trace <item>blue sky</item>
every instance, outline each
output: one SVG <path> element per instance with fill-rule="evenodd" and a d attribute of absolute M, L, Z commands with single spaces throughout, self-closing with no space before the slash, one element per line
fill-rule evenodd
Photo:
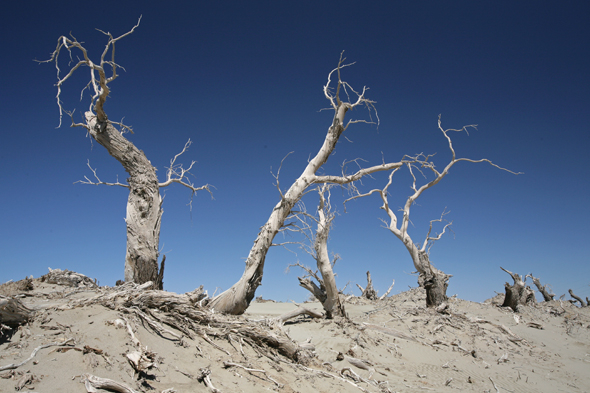
<path fill-rule="evenodd" d="M 436 266 L 452 276 L 448 293 L 479 302 L 494 295 L 510 277 L 499 268 L 537 276 L 560 296 L 570 288 L 579 295 L 590 296 L 587 226 L 589 219 L 590 167 L 586 159 L 590 145 L 590 127 L 586 117 L 590 104 L 590 6 L 581 1 L 495 2 L 450 1 L 232 2 L 103 2 L 97 4 L 63 1 L 58 4 L 25 0 L 5 5 L 1 17 L 2 42 L 0 84 L 3 140 L 0 149 L 0 247 L 3 252 L 0 282 L 45 274 L 48 267 L 75 270 L 111 286 L 124 275 L 126 189 L 72 184 L 92 174 L 86 166 L 87 159 L 105 182 L 127 178 L 120 164 L 87 137 L 84 129 L 58 125 L 54 66 L 32 61 L 48 59 L 60 35 L 72 33 L 97 60 L 107 40 L 96 28 L 119 35 L 129 30 L 143 14 L 139 28 L 117 45 L 117 62 L 126 69 L 114 83 L 105 108 L 110 119 L 123 119 L 136 133 L 128 136 L 164 175 L 167 164 L 189 138 L 194 142 L 183 161 L 196 160 L 194 183 L 215 185 L 214 198 L 200 192 L 189 211 L 189 190 L 173 186 L 166 188 L 160 248 L 167 255 L 165 289 L 184 293 L 202 284 L 211 292 L 229 287 L 241 276 L 248 251 L 279 197 L 271 174 L 290 151 L 281 171 L 281 185 L 287 187 L 303 169 L 310 154 L 316 153 L 332 120 L 321 89 L 343 50 L 353 65 L 342 75 L 354 88 L 370 87 L 368 97 L 375 100 L 381 122 L 380 126 L 352 125 L 323 172 L 337 174 L 344 159 L 364 158 L 369 165 L 401 159 L 404 154 L 435 153 L 440 167 L 450 157 L 436 120 L 440 113 L 446 129 L 479 124 L 470 135 L 453 135 L 458 156 L 489 159 L 524 175 L 515 176 L 483 164 L 459 163 L 443 181 L 421 197 L 413 209 L 411 237 L 422 241 L 429 222 L 447 208 L 455 232 L 435 244 L 430 257 Z M 344 212 L 341 203 L 345 193 L 335 189 L 333 203 L 339 212 L 330 236 L 329 250 L 342 256 L 336 267 L 338 286 L 365 284 L 365 271 L 371 270 L 376 288 L 382 292 L 396 279 L 395 293 L 416 285 L 411 259 L 401 243 L 382 226 L 378 197 L 356 201 Z M 266 298 L 304 300 L 308 293 L 298 285 L 296 268 L 284 273 L 290 262 L 314 263 L 307 255 L 274 248 L 268 253 L 263 284 L 256 293 Z M 88 74 L 82 70 L 63 90 L 64 107 L 84 111 L 89 98 L 78 100 Z M 394 205 L 401 206 L 410 192 L 407 174 L 399 174 L 394 185 Z M 363 190 L 385 185 L 384 175 L 363 181 Z M 304 201 L 312 209 L 317 201 L 313 197 Z"/>

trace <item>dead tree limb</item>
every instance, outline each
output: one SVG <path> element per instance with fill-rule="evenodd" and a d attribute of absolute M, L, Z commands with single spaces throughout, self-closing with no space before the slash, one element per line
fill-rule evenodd
<path fill-rule="evenodd" d="M 568 291 L 571 297 L 577 301 L 579 302 L 581 307 L 586 307 L 590 304 L 586 302 L 582 299 L 582 298 L 578 296 L 573 293 L 572 289 L 569 289 Z"/>
<path fill-rule="evenodd" d="M 395 283 L 395 279 L 394 279 L 391 285 L 388 289 L 383 295 L 379 297 L 379 300 L 382 300 L 387 297 L 393 288 Z"/>
<path fill-rule="evenodd" d="M 540 279 L 539 278 L 535 278 L 531 273 L 526 276 L 526 277 L 530 277 L 537 288 L 542 295 L 544 299 L 544 301 L 550 301 L 554 299 L 555 295 L 555 294 L 551 293 L 547 288 L 547 285 L 541 285 Z"/>
<path fill-rule="evenodd" d="M 330 260 L 328 249 L 328 240 L 331 226 L 336 214 L 332 211 L 330 200 L 330 185 L 325 184 L 318 187 L 319 202 L 316 216 L 309 215 L 301 202 L 299 211 L 292 216 L 299 222 L 296 231 L 303 234 L 307 241 L 299 242 L 300 248 L 316 260 L 317 271 L 313 271 L 309 268 L 298 263 L 290 266 L 298 266 L 307 272 L 306 276 L 298 277 L 301 286 L 307 289 L 321 302 L 326 314 L 326 318 L 330 319 L 337 316 L 346 316 L 344 305 L 340 298 L 340 294 L 337 287 L 333 268 L 339 258 L 337 254 Z M 316 223 L 315 233 L 308 219 Z M 312 282 L 311 278 L 315 279 L 318 283 Z"/>
<path fill-rule="evenodd" d="M 296 317 L 300 315 L 308 315 L 314 318 L 323 318 L 324 315 L 315 311 L 314 311 L 302 306 L 300 306 L 293 310 L 283 314 L 276 318 L 276 319 L 280 324 L 284 324 L 288 320 Z"/>
<path fill-rule="evenodd" d="M 94 393 L 98 391 L 95 389 L 104 389 L 113 391 L 121 393 L 139 393 L 138 391 L 134 390 L 126 385 L 116 381 L 109 379 L 105 378 L 101 378 L 93 375 L 87 374 L 83 374 L 83 380 L 86 389 L 88 393 Z"/>

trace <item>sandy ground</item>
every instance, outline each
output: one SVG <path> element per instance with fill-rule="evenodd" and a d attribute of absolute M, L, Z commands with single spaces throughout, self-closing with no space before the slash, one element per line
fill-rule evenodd
<path fill-rule="evenodd" d="M 282 328 L 296 343 L 310 342 L 315 348 L 315 358 L 305 367 L 277 357 L 272 359 L 257 352 L 242 341 L 225 337 L 198 337 L 177 339 L 168 334 L 159 335 L 138 318 L 98 305 L 59 308 L 77 299 L 89 298 L 99 293 L 100 289 L 78 291 L 71 287 L 35 282 L 35 288 L 22 298 L 24 304 L 38 310 L 34 320 L 0 343 L 0 370 L 28 359 L 35 349 L 46 344 L 55 345 L 40 348 L 32 359 L 19 367 L 0 372 L 0 391 L 61 392 L 88 392 L 82 380 L 88 375 L 114 380 L 137 392 L 211 392 L 200 377 L 202 369 L 210 370 L 209 379 L 218 392 L 421 392 L 425 391 L 446 392 L 468 391 L 481 392 L 590 392 L 590 308 L 579 308 L 566 301 L 555 301 L 525 308 L 518 314 L 490 302 L 483 304 L 450 298 L 448 314 L 425 308 L 423 290 L 415 289 L 375 302 L 352 297 L 345 305 L 350 319 L 327 320 L 301 316 L 287 322 Z M 156 365 L 139 381 L 126 356 L 136 349 L 126 328 L 117 328 L 113 321 L 125 317 L 133 328 L 135 337 L 157 357 Z M 293 304 L 256 301 L 241 318 L 259 321 L 260 325 L 273 326 L 267 322 L 297 307 Z M 320 303 L 305 303 L 306 307 L 321 311 Z M 180 337 L 182 332 L 166 327 Z M 235 365 L 224 366 L 224 361 Z"/>

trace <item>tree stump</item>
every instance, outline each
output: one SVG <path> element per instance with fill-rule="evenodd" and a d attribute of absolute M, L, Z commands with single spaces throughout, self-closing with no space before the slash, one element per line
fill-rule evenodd
<path fill-rule="evenodd" d="M 508 274 L 510 274 L 515 284 L 511 285 L 507 282 L 505 284 L 505 298 L 502 307 L 510 307 L 513 311 L 518 312 L 518 307 L 536 303 L 534 292 L 529 286 L 527 286 L 520 275 L 511 272 L 501 267 L 500 268 Z"/>

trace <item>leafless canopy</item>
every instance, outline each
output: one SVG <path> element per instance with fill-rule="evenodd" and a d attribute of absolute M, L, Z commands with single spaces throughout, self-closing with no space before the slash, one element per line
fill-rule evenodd
<path fill-rule="evenodd" d="M 50 59 L 41 63 L 47 63 L 54 62 L 57 70 L 57 93 L 56 98 L 60 114 L 60 127 L 64 112 L 69 113 L 63 109 L 61 99 L 62 86 L 74 73 L 77 69 L 85 66 L 89 68 L 90 72 L 90 81 L 82 91 L 81 96 L 87 88 L 92 94 L 89 110 L 95 112 L 99 122 L 107 122 L 108 118 L 103 108 L 110 91 L 108 85 L 118 77 L 117 70 L 120 66 L 115 61 L 115 46 L 118 41 L 134 32 L 141 22 L 141 15 L 136 25 L 129 31 L 115 38 L 111 33 L 96 29 L 109 37 L 98 63 L 93 62 L 89 57 L 86 49 L 72 34 L 70 37 L 62 36 L 58 38 L 57 46 Z M 75 63 L 74 56 L 79 60 L 69 69 L 69 71 L 63 76 L 58 61 L 61 50 L 67 50 L 70 60 L 70 64 Z M 73 49 L 77 49 L 82 53 L 82 58 L 73 55 Z M 80 126 L 87 127 L 83 123 L 76 123 L 72 126 Z M 111 123 L 122 125 L 119 123 L 113 122 Z"/>

